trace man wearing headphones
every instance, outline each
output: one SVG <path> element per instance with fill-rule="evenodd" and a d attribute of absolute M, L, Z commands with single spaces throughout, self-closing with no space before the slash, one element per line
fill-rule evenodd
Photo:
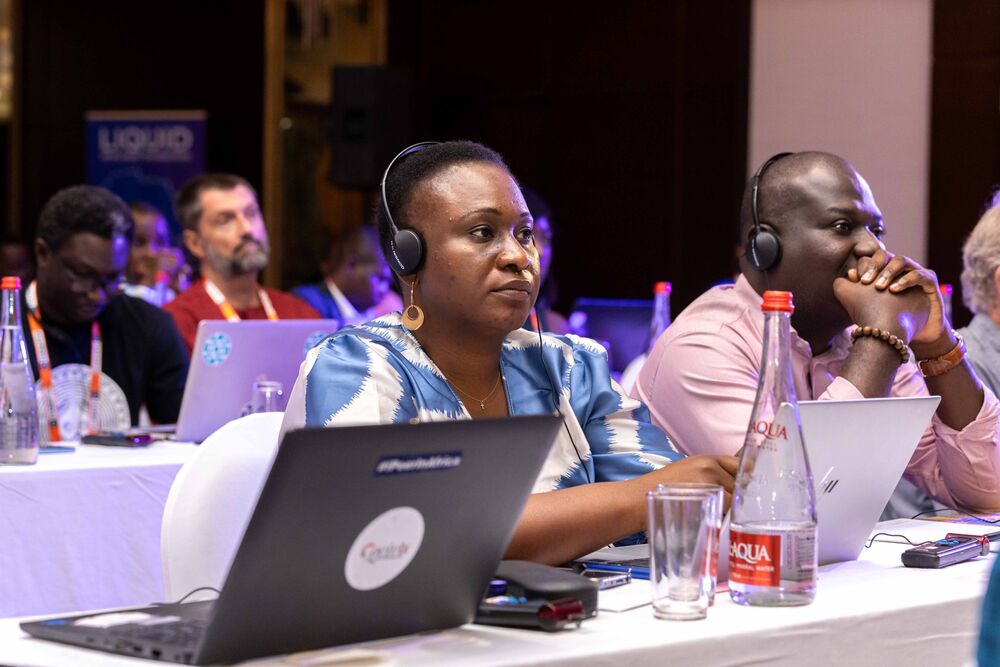
<path fill-rule="evenodd" d="M 1000 508 L 1000 457 L 996 444 L 1000 403 L 989 389 L 984 390 L 965 357 L 965 346 L 944 315 L 936 275 L 908 258 L 888 253 L 882 241 L 886 227 L 867 182 L 845 160 L 822 152 L 783 153 L 765 162 L 747 185 L 741 210 L 742 274 L 734 285 L 713 288 L 690 305 L 657 342 L 631 393 L 649 406 L 653 419 L 686 454 L 732 454 L 741 447 L 756 394 L 763 338 L 762 293 L 768 289 L 793 291 L 796 309 L 792 319 L 792 374 L 799 399 L 839 399 L 936 394 L 943 398 L 906 470 L 906 477 L 932 497 L 953 507 L 989 510 Z"/>

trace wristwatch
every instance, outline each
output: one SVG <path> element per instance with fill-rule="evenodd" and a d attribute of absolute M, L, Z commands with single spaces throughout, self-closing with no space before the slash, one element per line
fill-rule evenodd
<path fill-rule="evenodd" d="M 932 377 L 940 375 L 952 369 L 960 364 L 966 355 L 966 346 L 963 337 L 954 330 L 951 332 L 957 340 L 956 346 L 946 354 L 932 359 L 920 360 L 917 363 L 921 372 L 924 377 Z"/>

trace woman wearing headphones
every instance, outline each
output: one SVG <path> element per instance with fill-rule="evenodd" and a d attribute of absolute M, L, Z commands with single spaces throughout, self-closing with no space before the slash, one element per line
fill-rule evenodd
<path fill-rule="evenodd" d="M 342 329 L 309 353 L 289 400 L 282 431 L 302 426 L 442 420 L 551 413 L 557 407 L 566 420 L 540 475 L 505 557 L 560 564 L 645 529 L 646 492 L 659 483 L 681 481 L 722 483 L 728 500 L 737 464 L 736 457 L 682 457 L 649 421 L 645 406 L 625 396 L 609 376 L 605 351 L 592 341 L 571 336 L 545 335 L 543 347 L 538 334 L 521 329 L 539 290 L 539 260 L 532 238 L 533 221 L 516 182 L 500 155 L 471 141 L 414 146 L 400 154 L 387 169 L 378 221 L 386 256 L 402 284 L 406 309 L 355 328 Z"/>

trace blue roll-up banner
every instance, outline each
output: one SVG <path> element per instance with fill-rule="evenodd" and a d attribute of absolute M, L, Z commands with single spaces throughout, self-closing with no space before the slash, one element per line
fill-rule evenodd
<path fill-rule="evenodd" d="M 89 111 L 86 115 L 87 183 L 108 188 L 129 203 L 139 201 L 149 204 L 162 211 L 170 223 L 172 238 L 177 239 L 181 231 L 173 212 L 173 200 L 176 191 L 185 181 L 205 170 L 205 126 L 207 114 L 201 110 L 142 110 L 138 111 Z"/>

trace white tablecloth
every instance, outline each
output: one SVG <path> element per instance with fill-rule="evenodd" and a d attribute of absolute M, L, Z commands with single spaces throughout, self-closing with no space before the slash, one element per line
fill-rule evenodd
<path fill-rule="evenodd" d="M 549 633 L 470 625 L 452 630 L 362 645 L 374 651 L 374 659 L 364 665 L 612 665 L 630 667 L 669 665 L 778 665 L 818 667 L 825 665 L 871 666 L 902 665 L 968 665 L 978 633 L 980 605 L 993 557 L 958 564 L 941 570 L 905 569 L 898 559 L 905 546 L 877 542 L 856 562 L 821 567 L 817 599 L 810 606 L 787 608 L 743 608 L 732 603 L 726 595 L 720 595 L 707 620 L 680 622 L 654 620 L 649 606 L 620 613 L 602 612 L 577 630 Z M 46 667 L 61 665 L 150 665 L 147 661 L 69 647 L 25 637 L 14 620 L 0 621 L 0 664 Z M 878 525 L 876 531 L 905 532 L 913 541 L 942 538 L 949 524 L 900 520 Z M 264 659 L 252 665 L 307 664 L 293 659 Z M 988 533 L 992 528 L 961 526 L 962 532 Z M 327 650 L 331 657 L 351 649 Z"/>
<path fill-rule="evenodd" d="M 0 617 L 56 613 L 74 610 L 144 604 L 162 600 L 163 592 L 159 549 L 160 527 L 166 495 L 179 468 L 196 450 L 195 445 L 157 442 L 147 448 L 126 448 L 80 445 L 75 453 L 42 453 L 36 466 L 0 466 Z"/>

